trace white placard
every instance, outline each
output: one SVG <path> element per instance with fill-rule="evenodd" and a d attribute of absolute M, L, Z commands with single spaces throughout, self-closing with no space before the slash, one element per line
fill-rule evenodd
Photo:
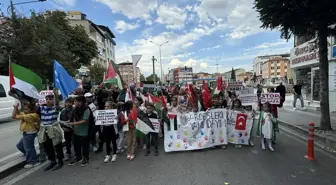
<path fill-rule="evenodd" d="M 257 94 L 240 94 L 238 98 L 240 99 L 243 106 L 247 106 L 254 105 L 257 103 L 258 103 L 258 99 Z"/>
<path fill-rule="evenodd" d="M 160 127 L 160 123 L 158 119 L 150 118 L 150 122 L 151 121 L 154 128 L 154 130 L 155 132 L 153 133 L 159 133 Z"/>
<path fill-rule="evenodd" d="M 280 104 L 280 93 L 262 93 L 260 97 L 261 101 L 262 104 L 268 102 L 271 104 L 276 104 L 276 105 Z"/>
<path fill-rule="evenodd" d="M 112 109 L 110 110 L 96 110 L 96 120 L 95 125 L 110 125 L 117 124 L 118 119 L 117 118 L 117 109 Z"/>

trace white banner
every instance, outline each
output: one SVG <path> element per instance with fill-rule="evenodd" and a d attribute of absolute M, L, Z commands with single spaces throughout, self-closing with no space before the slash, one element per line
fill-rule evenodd
<path fill-rule="evenodd" d="M 262 93 L 260 97 L 261 101 L 262 104 L 268 102 L 271 104 L 276 104 L 276 105 L 280 104 L 280 93 Z"/>
<path fill-rule="evenodd" d="M 211 147 L 219 145 L 223 145 L 228 143 L 227 136 L 227 109 L 214 109 L 204 112 L 200 112 L 180 113 L 176 114 L 172 113 L 168 113 L 170 120 L 170 125 L 164 127 L 165 131 L 165 136 L 164 140 L 165 146 L 165 152 L 180 151 L 197 150 Z"/>
<path fill-rule="evenodd" d="M 118 119 L 117 118 L 117 109 L 112 109 L 110 110 L 96 110 L 96 120 L 95 125 L 110 125 L 117 124 Z"/>
<path fill-rule="evenodd" d="M 243 106 L 248 106 L 253 105 L 258 103 L 258 99 L 257 94 L 242 94 L 238 97 L 241 101 Z"/>
<path fill-rule="evenodd" d="M 252 127 L 253 127 L 253 117 L 250 115 L 243 113 L 230 110 L 228 110 L 228 142 L 234 144 L 248 145 Z"/>

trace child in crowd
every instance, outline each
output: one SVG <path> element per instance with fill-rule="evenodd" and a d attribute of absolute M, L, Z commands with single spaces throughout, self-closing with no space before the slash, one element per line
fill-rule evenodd
<path fill-rule="evenodd" d="M 145 151 L 146 147 L 144 140 L 146 136 L 141 132 L 137 130 L 136 131 L 136 135 L 137 145 L 139 148 L 143 148 Z M 134 103 L 133 105 L 136 109 L 140 111 L 141 109 L 140 110 L 140 105 L 144 104 L 143 103 L 143 101 L 141 97 L 135 97 L 133 103 Z"/>
<path fill-rule="evenodd" d="M 73 108 L 74 100 L 74 99 L 70 97 L 71 98 L 66 99 L 65 103 L 65 107 L 61 112 L 59 117 L 59 121 L 62 128 L 64 132 L 65 143 L 66 149 L 66 154 L 64 160 L 67 161 L 71 159 L 71 150 L 72 144 L 73 128 L 67 124 L 70 122 L 71 117 L 74 107 Z"/>
<path fill-rule="evenodd" d="M 169 112 L 177 113 L 178 111 L 178 101 L 176 96 L 175 96 L 171 98 L 171 104 L 167 104 L 167 108 Z"/>
<path fill-rule="evenodd" d="M 219 96 L 220 95 L 217 94 L 213 95 L 211 105 L 211 109 L 216 109 L 221 108 L 220 101 L 219 100 Z"/>
<path fill-rule="evenodd" d="M 132 115 L 135 110 L 131 110 L 133 109 L 133 102 L 131 101 L 126 101 L 123 107 L 124 108 L 122 113 L 120 115 L 121 122 L 124 126 L 124 128 L 123 128 L 125 132 L 127 143 L 127 159 L 130 160 L 134 160 L 135 156 L 136 144 L 136 135 L 135 130 L 136 132 L 136 125 L 135 127 L 136 121 L 134 117 L 133 119 L 133 115 Z"/>
<path fill-rule="evenodd" d="M 266 141 L 268 144 L 269 149 L 273 152 L 275 150 L 273 149 L 271 139 L 273 138 L 274 132 L 273 128 L 277 121 L 275 117 L 273 115 L 271 111 L 271 104 L 268 102 L 267 102 L 263 104 L 263 111 L 260 112 L 259 120 L 258 125 L 257 135 L 262 137 L 261 138 L 262 149 L 265 150 L 265 144 L 264 139 L 266 139 Z"/>
<path fill-rule="evenodd" d="M 238 99 L 236 99 L 232 101 L 232 103 L 231 110 L 237 113 L 245 113 L 245 111 L 243 110 L 241 101 Z M 235 144 L 235 147 L 238 148 L 242 148 L 242 145 L 240 144 Z"/>
<path fill-rule="evenodd" d="M 155 133 L 151 132 L 146 135 L 147 139 L 147 151 L 145 152 L 145 156 L 148 156 L 150 153 L 150 149 L 151 143 L 155 144 L 154 145 L 155 152 L 154 155 L 157 156 L 159 155 L 158 148 L 158 133 Z M 147 107 L 147 114 L 148 118 L 152 118 L 156 119 L 158 118 L 157 114 L 154 113 L 154 105 L 150 103 L 148 103 L 146 109 Z M 152 138 L 152 142 L 151 141 Z"/>
<path fill-rule="evenodd" d="M 219 104 L 221 108 L 227 108 L 228 104 L 227 106 L 227 102 L 225 98 L 224 92 L 223 91 L 219 93 Z"/>
<path fill-rule="evenodd" d="M 89 153 L 90 141 L 89 134 L 90 116 L 91 112 L 86 104 L 86 100 L 84 96 L 79 96 L 75 98 L 75 108 L 73 111 L 73 115 L 69 124 L 70 125 L 74 127 L 74 143 L 75 155 L 75 159 L 70 162 L 69 165 L 74 165 L 80 162 L 81 162 L 81 166 L 86 166 L 89 162 Z"/>
<path fill-rule="evenodd" d="M 43 170 L 46 171 L 51 170 L 56 170 L 60 169 L 64 165 L 63 160 L 64 156 L 62 142 L 63 138 L 62 129 L 58 121 L 57 122 L 60 107 L 59 106 L 58 90 L 55 87 L 53 90 L 54 95 L 48 95 L 45 97 L 46 101 L 46 104 L 40 106 L 37 112 L 40 116 L 41 127 L 38 133 L 38 138 L 39 142 L 43 144 L 44 149 L 51 163 Z M 49 130 L 52 134 L 52 136 L 49 136 Z M 55 162 L 57 157 L 57 163 Z"/>
<path fill-rule="evenodd" d="M 232 92 L 230 94 L 230 98 L 228 102 L 228 105 L 231 109 L 233 106 L 234 99 L 235 101 L 237 98 L 236 94 Z"/>
<path fill-rule="evenodd" d="M 116 125 L 104 125 L 103 128 L 103 135 L 106 146 L 106 151 L 107 155 L 105 157 L 104 162 L 106 163 L 110 161 L 114 162 L 115 160 L 116 162 L 117 154 L 116 156 L 117 148 L 117 136 L 116 129 L 117 131 Z M 117 109 L 117 105 L 114 103 L 110 101 L 107 101 L 105 104 L 105 110 Z M 112 159 L 111 157 L 111 142 L 113 146 L 113 148 Z"/>
<path fill-rule="evenodd" d="M 18 104 L 14 106 L 13 112 L 12 114 L 12 118 L 17 120 L 21 120 L 20 129 L 21 134 L 22 132 L 22 137 L 20 141 L 18 142 L 16 146 L 20 152 L 21 151 L 24 155 L 26 160 L 26 164 L 23 168 L 32 168 L 32 167 L 40 165 L 40 163 L 37 156 L 34 144 L 35 139 L 37 135 L 37 133 L 39 129 L 39 115 L 35 112 L 35 108 L 33 105 L 29 104 L 25 104 L 24 106 L 23 113 L 20 113 L 19 109 L 18 108 Z"/>
<path fill-rule="evenodd" d="M 119 138 L 117 142 L 117 154 L 119 154 L 123 152 L 124 152 L 124 139 L 125 135 L 123 129 L 123 125 L 121 121 L 121 116 L 123 109 L 123 104 L 125 103 L 121 102 L 118 102 L 118 108 L 117 112 L 118 116 L 118 121 L 117 126 L 118 134 Z"/>

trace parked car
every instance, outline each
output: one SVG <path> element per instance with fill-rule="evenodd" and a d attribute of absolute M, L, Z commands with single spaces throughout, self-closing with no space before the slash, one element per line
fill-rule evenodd
<path fill-rule="evenodd" d="M 0 75 L 0 122 L 5 121 L 11 119 L 11 117 L 13 109 L 13 105 L 15 104 L 16 101 L 17 100 L 12 97 L 8 95 L 9 89 L 10 91 L 9 77 Z"/>

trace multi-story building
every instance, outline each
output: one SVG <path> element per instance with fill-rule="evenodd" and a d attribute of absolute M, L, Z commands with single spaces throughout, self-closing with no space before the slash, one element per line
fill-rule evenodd
<path fill-rule="evenodd" d="M 238 80 L 241 78 L 239 78 L 240 76 L 244 77 L 245 71 L 246 73 L 245 69 L 241 68 L 237 68 L 239 69 L 234 69 L 235 73 L 235 77 L 237 81 L 244 81 L 242 80 Z M 229 71 L 228 71 L 224 73 L 220 76 L 223 76 L 223 80 L 229 80 L 227 81 L 231 80 L 232 72 L 232 70 L 231 70 Z"/>
<path fill-rule="evenodd" d="M 80 25 L 84 27 L 90 38 L 96 42 L 99 53 L 99 56 L 92 60 L 95 62 L 105 66 L 108 66 L 108 62 L 112 61 L 115 62 L 115 46 L 116 44 L 114 40 L 115 37 L 111 30 L 106 26 L 101 25 L 97 25 L 91 21 L 86 18 L 86 15 L 81 12 L 73 11 L 69 11 L 67 17 L 69 20 L 70 25 Z"/>
<path fill-rule="evenodd" d="M 290 61 L 288 58 L 278 57 L 274 57 L 276 58 L 272 58 L 262 63 L 262 72 L 263 70 L 262 77 L 264 79 L 277 79 L 288 82 L 287 81 L 288 77 L 288 73 L 290 66 Z"/>
<path fill-rule="evenodd" d="M 117 64 L 120 74 L 121 78 L 123 79 L 126 84 L 135 83 L 140 83 L 140 77 L 141 75 L 139 67 L 136 67 L 136 71 L 134 73 L 133 64 L 134 63 L 128 62 L 123 62 L 125 63 L 121 63 Z"/>
<path fill-rule="evenodd" d="M 288 54 L 279 54 L 277 55 L 272 55 L 258 56 L 254 59 L 253 64 L 253 71 L 258 79 L 258 81 L 261 81 L 263 72 L 262 66 L 263 68 L 263 63 L 273 58 L 277 58 L 280 57 L 285 58 L 289 58 L 290 55 Z"/>
<path fill-rule="evenodd" d="M 193 78 L 193 74 L 192 67 L 177 67 L 179 68 L 170 69 L 168 75 L 168 79 L 170 83 L 174 83 L 176 84 L 181 83 L 185 81 L 192 80 Z"/>

